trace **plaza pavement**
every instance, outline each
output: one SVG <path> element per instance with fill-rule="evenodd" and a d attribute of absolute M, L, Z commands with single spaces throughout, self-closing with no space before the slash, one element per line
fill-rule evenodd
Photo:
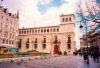
<path fill-rule="evenodd" d="M 38 57 L 34 59 L 32 59 L 32 58 L 27 60 L 23 59 L 23 62 L 20 64 L 17 63 L 17 65 L 15 61 L 15 63 L 11 63 L 8 61 L 4 61 L 0 64 L 0 68 L 100 68 L 100 61 L 99 59 L 99 63 L 92 61 L 94 60 L 90 58 L 90 64 L 89 65 L 85 63 L 87 62 L 84 62 L 83 58 L 79 56 L 55 56 L 51 57 Z"/>

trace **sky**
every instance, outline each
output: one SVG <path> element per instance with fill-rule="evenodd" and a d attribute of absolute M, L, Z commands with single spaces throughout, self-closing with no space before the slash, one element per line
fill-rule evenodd
<path fill-rule="evenodd" d="M 59 25 L 60 23 L 60 19 L 59 15 L 64 14 L 73 14 L 74 12 L 74 15 L 77 9 L 77 6 L 78 0 L 2 0 L 4 1 L 0 4 L 6 8 L 8 8 L 10 12 L 14 14 L 18 12 L 16 11 L 19 11 L 19 18 L 20 16 L 19 21 L 19 28 L 28 27 L 26 28 L 30 27 L 34 27 L 47 26 Z M 78 33 L 79 33 L 78 35 L 77 33 L 77 39 L 79 35 L 80 35 L 80 33 L 81 33 L 79 28 L 77 27 L 80 25 L 76 25 L 76 27 L 75 32 Z M 78 42 L 79 44 L 79 41 Z"/>
<path fill-rule="evenodd" d="M 20 28 L 23 27 L 36 27 L 40 26 L 57 25 L 60 23 L 59 15 L 63 14 L 61 13 L 66 14 L 70 14 L 75 13 L 76 7 L 76 3 L 77 5 L 78 0 L 3 0 L 2 5 L 7 8 L 9 8 L 9 11 L 13 13 L 17 13 L 15 12 L 19 11 L 20 17 L 19 22 L 20 22 L 19 26 Z"/>

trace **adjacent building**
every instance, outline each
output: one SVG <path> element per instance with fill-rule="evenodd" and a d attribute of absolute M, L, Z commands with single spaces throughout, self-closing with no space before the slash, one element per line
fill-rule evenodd
<path fill-rule="evenodd" d="M 98 25 L 97 28 L 92 31 L 87 33 L 87 37 L 86 34 L 83 35 L 80 39 L 80 48 L 82 49 L 83 48 L 87 48 L 87 44 L 89 48 L 90 46 L 90 48 L 93 47 L 99 47 L 100 49 L 100 25 Z M 87 38 L 87 41 L 86 39 Z"/>
<path fill-rule="evenodd" d="M 74 14 L 65 15 L 61 14 L 63 15 L 60 15 L 60 24 L 56 26 L 50 26 L 42 27 L 26 28 L 21 28 L 19 29 L 18 44 L 18 50 L 22 52 L 25 52 L 31 50 L 36 50 L 40 52 L 43 52 L 53 54 L 57 54 L 60 50 L 63 54 L 65 50 L 67 53 L 68 54 L 72 54 L 75 50 L 75 29 L 74 31 L 75 27 L 75 18 Z"/>
<path fill-rule="evenodd" d="M 19 17 L 18 13 L 16 14 L 14 14 L 10 13 L 8 9 L 1 6 L 0 7 L 0 48 L 16 48 L 17 41 L 18 29 L 19 23 L 18 25 L 19 21 Z"/>
<path fill-rule="evenodd" d="M 99 25 L 98 29 L 91 33 L 88 38 L 89 38 L 89 43 L 90 45 L 95 47 L 96 46 L 100 48 L 100 27 Z"/>

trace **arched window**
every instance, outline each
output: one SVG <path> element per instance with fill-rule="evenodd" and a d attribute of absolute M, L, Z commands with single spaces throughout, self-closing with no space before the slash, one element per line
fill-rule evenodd
<path fill-rule="evenodd" d="M 3 20 L 3 15 L 2 18 Z"/>
<path fill-rule="evenodd" d="M 63 17 L 62 20 L 63 23 L 65 21 Z"/>
<path fill-rule="evenodd" d="M 39 28 L 38 30 L 38 34 L 40 32 Z"/>
<path fill-rule="evenodd" d="M 28 29 L 27 32 L 28 34 Z"/>
<path fill-rule="evenodd" d="M 31 31 L 34 33 L 34 30 Z"/>
<path fill-rule="evenodd" d="M 35 30 L 35 33 L 37 33 L 37 30 Z"/>
<path fill-rule="evenodd" d="M 54 43 L 58 43 L 58 37 L 55 35 Z"/>
<path fill-rule="evenodd" d="M 47 29 L 47 32 L 49 32 L 49 29 Z"/>
<path fill-rule="evenodd" d="M 21 48 L 22 40 L 21 38 L 20 41 L 18 43 L 18 48 Z"/>
<path fill-rule="evenodd" d="M 68 39 L 68 43 L 71 43 L 71 37 L 69 35 Z"/>
<path fill-rule="evenodd" d="M 69 18 L 69 22 L 71 22 L 71 18 Z"/>
<path fill-rule="evenodd" d="M 23 30 L 22 33 L 23 35 Z"/>
<path fill-rule="evenodd" d="M 67 42 L 67 48 L 70 49 L 71 49 L 71 36 L 69 34 Z"/>
<path fill-rule="evenodd" d="M 34 43 L 37 43 L 37 39 L 36 37 Z"/>
<path fill-rule="evenodd" d="M 46 38 L 44 38 L 43 41 L 43 43 L 46 43 Z"/>
<path fill-rule="evenodd" d="M 57 32 L 59 32 L 59 28 L 57 28 Z"/>
<path fill-rule="evenodd" d="M 6 44 L 8 44 L 8 38 L 6 41 Z"/>
<path fill-rule="evenodd" d="M 52 28 L 51 27 L 50 32 L 52 32 Z"/>
<path fill-rule="evenodd" d="M 46 29 L 44 29 L 44 32 L 46 32 Z"/>
<path fill-rule="evenodd" d="M 29 37 L 26 42 L 26 49 L 30 48 L 29 47 Z"/>
<path fill-rule="evenodd" d="M 66 18 L 66 22 L 68 22 L 68 18 Z"/>
<path fill-rule="evenodd" d="M 42 28 L 41 30 L 41 34 L 43 32 Z"/>
<path fill-rule="evenodd" d="M 26 31 L 24 31 L 24 34 L 26 34 Z"/>
<path fill-rule="evenodd" d="M 3 43 L 5 43 L 5 39 L 3 39 Z"/>
<path fill-rule="evenodd" d="M 55 32 L 55 28 L 54 27 L 53 32 Z"/>

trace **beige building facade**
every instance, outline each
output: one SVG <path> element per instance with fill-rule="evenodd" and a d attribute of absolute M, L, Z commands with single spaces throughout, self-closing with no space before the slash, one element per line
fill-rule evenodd
<path fill-rule="evenodd" d="M 57 26 L 49 26 L 43 27 L 27 28 L 21 28 L 19 29 L 18 44 L 18 50 L 22 52 L 25 52 L 31 50 L 36 50 L 40 52 L 43 52 L 53 54 L 57 54 L 60 50 L 63 54 L 65 50 L 67 53 L 68 54 L 72 54 L 73 52 L 74 50 L 75 52 L 75 18 L 74 14 L 65 15 L 61 14 L 63 15 L 60 15 L 60 24 Z"/>
<path fill-rule="evenodd" d="M 0 7 L 0 47 L 4 46 L 5 47 L 16 47 L 17 41 L 18 30 L 19 24 L 18 25 L 19 21 L 19 17 L 18 14 L 14 14 L 10 13 L 8 9 L 1 6 Z"/>

